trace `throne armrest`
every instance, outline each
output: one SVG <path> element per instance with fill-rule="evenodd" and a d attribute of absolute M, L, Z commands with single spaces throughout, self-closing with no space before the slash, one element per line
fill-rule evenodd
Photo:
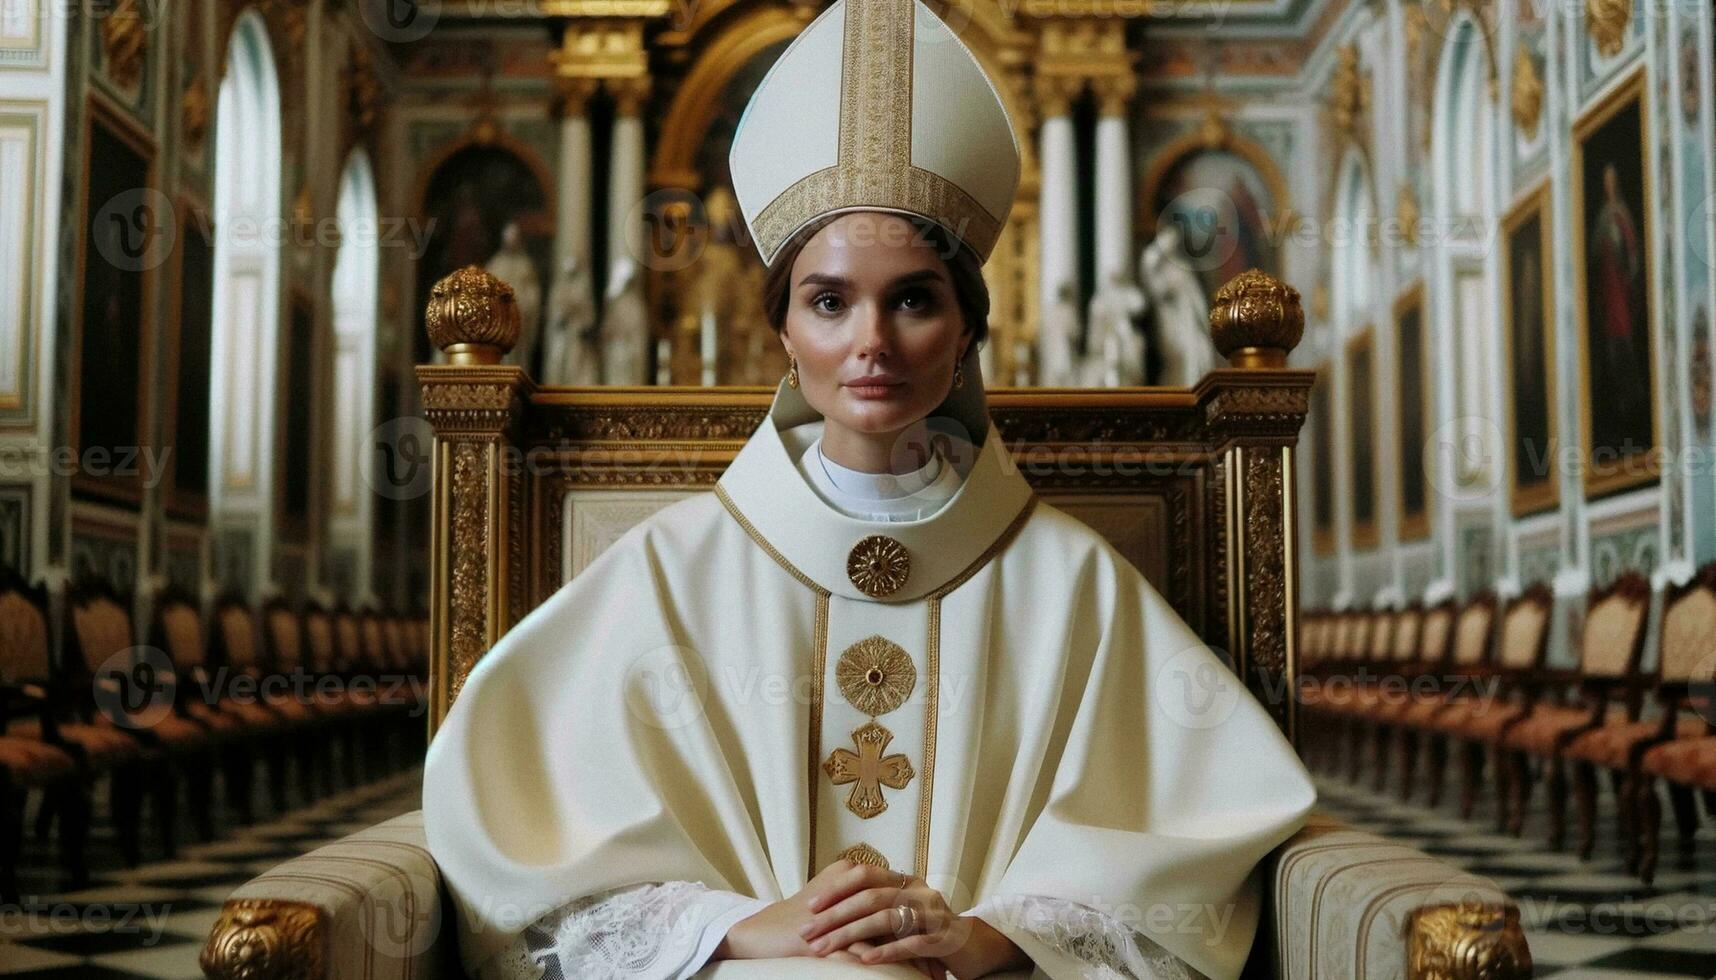
<path fill-rule="evenodd" d="M 1350 826 L 1318 810 L 1299 833 L 1276 849 L 1264 863 L 1272 910 L 1266 951 L 1262 934 L 1253 955 L 1268 957 L 1279 980 L 1304 980 L 1353 976 L 1503 980 L 1532 976 L 1532 962 L 1515 903 L 1490 880 L 1459 869 L 1423 851 Z"/>
<path fill-rule="evenodd" d="M 330 980 L 349 977 L 426 980 L 459 976 L 450 923 L 442 923 L 444 905 L 439 875 L 427 848 L 421 810 L 385 821 L 276 866 L 237 888 L 228 898 L 199 958 L 204 975 L 215 980 Z"/>

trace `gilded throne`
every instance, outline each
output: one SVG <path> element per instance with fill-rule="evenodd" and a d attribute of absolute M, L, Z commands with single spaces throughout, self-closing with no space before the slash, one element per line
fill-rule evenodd
<path fill-rule="evenodd" d="M 1297 292 L 1255 271 L 1238 277 L 1217 293 L 1211 315 L 1213 338 L 1228 363 L 1189 388 L 992 389 L 988 400 L 998 428 L 1039 494 L 1100 530 L 1141 569 L 1212 648 L 1221 651 L 1290 737 L 1295 736 L 1298 643 L 1294 481 L 1295 447 L 1315 375 L 1285 367 L 1304 326 Z M 682 495 L 707 491 L 766 412 L 773 391 L 755 387 L 572 388 L 538 386 L 521 368 L 499 363 L 520 330 L 508 287 L 479 270 L 466 268 L 437 284 L 430 300 L 428 332 L 451 363 L 418 367 L 425 410 L 437 436 L 433 456 L 431 738 L 475 662 L 511 626 L 640 518 Z M 1249 977 L 1513 978 L 1532 974 L 1517 907 L 1491 882 L 1316 812 L 1306 827 L 1260 866 L 1267 910 L 1245 972 Z M 417 811 L 378 825 L 268 870 L 231 894 L 201 956 L 210 978 L 432 978 L 460 973 L 446 902 Z M 1058 465 L 1033 467 L 1030 460 L 1052 455 Z"/>

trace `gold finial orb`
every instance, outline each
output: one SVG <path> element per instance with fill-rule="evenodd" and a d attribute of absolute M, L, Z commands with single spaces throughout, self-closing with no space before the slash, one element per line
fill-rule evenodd
<path fill-rule="evenodd" d="M 453 364 L 498 364 L 503 356 L 512 349 L 520 337 L 521 322 L 514 292 L 511 286 L 474 264 L 455 271 L 437 282 L 432 288 L 426 311 L 426 331 L 432 343 L 447 354 Z"/>
<path fill-rule="evenodd" d="M 1236 368 L 1285 368 L 1287 355 L 1301 341 L 1304 330 L 1304 313 L 1299 291 L 1254 268 L 1235 277 L 1217 291 L 1210 313 L 1211 336 L 1215 347 Z"/>

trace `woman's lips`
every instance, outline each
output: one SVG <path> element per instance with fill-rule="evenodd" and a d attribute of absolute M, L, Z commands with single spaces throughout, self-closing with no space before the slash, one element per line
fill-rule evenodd
<path fill-rule="evenodd" d="M 847 385 L 848 390 L 856 397 L 863 399 L 883 399 L 891 397 L 903 388 L 903 382 L 887 382 L 851 383 Z"/>

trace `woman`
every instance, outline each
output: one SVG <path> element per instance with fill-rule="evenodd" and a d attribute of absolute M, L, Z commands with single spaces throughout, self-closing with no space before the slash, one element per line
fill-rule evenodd
<path fill-rule="evenodd" d="M 803 32 L 764 79 L 736 132 L 731 161 L 737 199 L 769 273 L 764 304 L 791 362 L 769 412 L 710 493 L 692 495 L 643 520 L 511 631 L 474 667 L 427 756 L 424 803 L 429 844 L 454 899 L 465 968 L 483 977 L 802 978 L 1045 976 L 1235 977 L 1248 955 L 1259 911 L 1255 863 L 1300 826 L 1315 797 L 1308 775 L 1273 721 L 1140 574 L 1098 534 L 1034 496 L 988 419 L 978 364 L 989 308 L 979 268 L 994 247 L 1017 186 L 1018 151 L 1000 99 L 964 45 L 917 0 L 838 0 Z"/>

